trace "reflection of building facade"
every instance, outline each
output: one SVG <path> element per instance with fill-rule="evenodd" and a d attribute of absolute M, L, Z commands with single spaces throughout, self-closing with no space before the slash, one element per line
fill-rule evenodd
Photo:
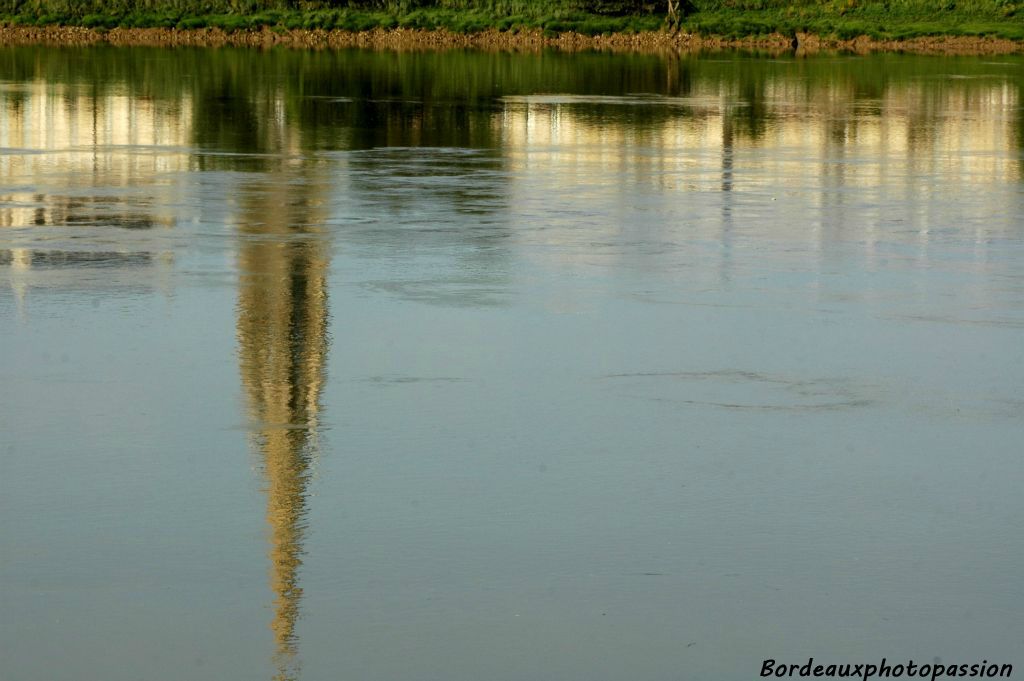
<path fill-rule="evenodd" d="M 0 104 L 0 147 L 15 149 L 21 153 L 0 155 L 0 187 L 31 186 L 33 178 L 61 173 L 61 185 L 32 192 L 8 191 L 0 198 L 0 226 L 75 224 L 107 224 L 137 228 L 170 225 L 173 219 L 169 212 L 155 212 L 175 199 L 159 181 L 160 174 L 189 168 L 188 140 L 191 133 L 191 107 L 187 97 L 172 105 L 118 91 L 97 93 L 85 86 L 32 82 L 2 93 Z M 141 194 L 139 201 L 128 202 L 111 196 L 110 187 L 131 187 Z"/>
<path fill-rule="evenodd" d="M 52 251 L 29 248 L 0 249 L 0 266 L 7 265 L 10 282 L 21 303 L 29 290 L 73 290 L 85 292 L 93 290 L 132 292 L 148 292 L 169 289 L 173 270 L 173 254 L 169 252 L 152 252 L 144 250 L 92 251 Z"/>
<path fill-rule="evenodd" d="M 191 129 L 188 102 L 166 108 L 153 101 L 124 94 L 99 94 L 84 86 L 33 82 L 0 92 L 0 145 L 19 153 L 0 154 L 0 187 L 8 188 L 0 195 L 0 227 L 50 226 L 126 230 L 101 251 L 53 251 L 13 247 L 0 260 L 8 260 L 10 282 L 20 302 L 33 289 L 87 290 L 95 288 L 145 291 L 169 286 L 174 256 L 153 229 L 163 230 L 175 224 L 169 207 L 175 197 L 158 181 L 161 172 L 187 168 L 188 158 L 185 147 Z M 124 153 L 124 146 L 152 147 L 152 153 Z M 52 186 L 39 186 L 37 177 L 61 178 Z M 181 148 L 181 152 L 166 153 L 167 146 Z"/>
<path fill-rule="evenodd" d="M 259 186 L 240 187 L 238 334 L 240 371 L 258 449 L 264 466 L 267 483 L 267 520 L 270 530 L 271 587 L 275 596 L 275 612 L 272 622 L 279 680 L 297 677 L 297 623 L 302 592 L 298 577 L 302 562 L 307 488 L 316 454 L 320 395 L 324 380 L 327 346 L 327 276 L 329 253 L 322 227 L 324 216 L 319 213 L 320 198 L 326 187 L 305 171 L 304 165 L 280 161 L 280 166 L 263 176 Z"/>
<path fill-rule="evenodd" d="M 580 201 L 595 218 L 587 234 L 588 240 L 614 239 L 636 227 L 631 221 L 648 213 L 685 221 L 689 236 L 726 244 L 737 230 L 758 229 L 737 210 L 741 196 L 767 198 L 767 192 L 778 193 L 776 209 L 799 204 L 800 218 L 773 224 L 773 234 L 823 251 L 844 238 L 829 230 L 847 230 L 871 252 L 876 241 L 893 238 L 890 219 L 898 218 L 918 245 L 926 248 L 930 226 L 952 218 L 936 214 L 942 204 L 927 197 L 989 193 L 993 220 L 977 214 L 975 222 L 990 232 L 1014 227 L 1004 216 L 1022 205 L 1018 190 L 1022 166 L 1011 146 L 1019 91 L 1002 80 L 951 80 L 940 85 L 915 81 L 888 83 L 879 98 L 864 100 L 853 83 L 840 79 L 814 86 L 799 78 L 772 74 L 756 84 L 756 96 L 715 79 L 694 78 L 686 97 L 613 97 L 533 96 L 510 98 L 495 119 L 510 170 L 510 205 L 529 206 L 532 198 L 560 188 Z M 529 237 L 568 245 L 581 238 L 577 229 L 561 232 L 554 218 L 543 234 Z M 552 250 L 553 265 L 568 265 L 573 251 Z M 670 219 L 659 228 L 669 230 L 680 226 Z M 594 253 L 586 253 L 587 262 L 596 262 Z"/>
<path fill-rule="evenodd" d="M 854 87 L 822 86 L 810 92 L 807 84 L 797 79 L 768 79 L 761 93 L 763 128 L 755 133 L 736 126 L 735 148 L 780 153 L 759 155 L 757 168 L 770 169 L 770 162 L 827 162 L 826 151 L 841 145 L 861 157 L 902 157 L 923 173 L 937 168 L 972 183 L 1013 182 L 1019 179 L 1019 165 L 1013 156 L 1005 153 L 1018 103 L 1017 92 L 1001 81 L 985 86 L 935 88 L 913 83 L 888 87 L 876 110 L 861 111 Z M 573 183 L 578 170 L 626 168 L 638 177 L 673 171 L 683 177 L 699 168 L 700 153 L 720 150 L 727 116 L 740 120 L 748 117 L 752 104 L 717 82 L 698 83 L 688 97 L 512 97 L 495 122 L 508 153 L 519 168 L 557 166 L 566 183 Z M 858 168 L 856 179 L 862 185 L 890 184 L 895 178 L 870 167 Z M 630 108 L 662 107 L 663 113 L 645 120 L 624 115 Z M 792 175 L 767 173 L 762 184 Z M 593 114 L 602 107 L 610 114 L 607 118 Z"/>

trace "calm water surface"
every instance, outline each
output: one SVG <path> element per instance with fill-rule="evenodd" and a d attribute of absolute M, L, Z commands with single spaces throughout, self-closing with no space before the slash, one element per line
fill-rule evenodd
<path fill-rule="evenodd" d="M 0 675 L 5 681 L 124 680 L 636 681 L 757 679 L 762 659 L 870 662 L 891 658 L 1024 664 L 1024 500 L 1024 59 L 1014 58 L 651 56 L 2 48 L 0 58 Z"/>

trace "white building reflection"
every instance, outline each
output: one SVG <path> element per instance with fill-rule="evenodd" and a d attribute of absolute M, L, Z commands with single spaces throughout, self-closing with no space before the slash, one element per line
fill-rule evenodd
<path fill-rule="evenodd" d="M 0 261 L 9 263 L 8 276 L 21 308 L 27 292 L 34 289 L 151 291 L 169 288 L 174 254 L 159 237 L 175 225 L 174 205 L 181 202 L 177 185 L 162 180 L 164 174 L 189 168 L 188 139 L 191 132 L 191 107 L 187 97 L 171 105 L 117 90 L 98 93 L 88 86 L 38 81 L 5 85 L 0 92 L 0 175 L 0 230 L 0 247 L 7 246 Z M 40 238 L 41 232 L 23 233 L 16 228 L 61 228 L 47 236 L 51 249 Z M 32 246 L 21 246 L 15 236 L 27 236 Z M 116 238 L 108 232 L 117 229 Z"/>
<path fill-rule="evenodd" d="M 879 98 L 866 97 L 844 80 L 811 84 L 799 78 L 776 75 L 759 82 L 756 102 L 720 80 L 695 80 L 687 97 L 586 97 L 547 95 L 509 98 L 494 119 L 509 164 L 511 205 L 541 209 L 535 201 L 552 194 L 574 198 L 589 220 L 578 215 L 563 221 L 552 215 L 542 235 L 530 234 L 531 243 L 571 244 L 623 241 L 643 228 L 648 239 L 654 230 L 670 242 L 684 228 L 686 239 L 726 243 L 747 234 L 804 244 L 825 258 L 830 247 L 854 239 L 870 259 L 879 240 L 918 244 L 920 258 L 927 259 L 927 245 L 937 226 L 974 233 L 981 244 L 997 233 L 1015 229 L 1014 215 L 1020 207 L 1021 162 L 1013 140 L 1020 91 L 1001 79 L 954 79 L 890 83 Z M 577 256 L 588 265 L 603 262 L 593 249 L 551 249 L 541 256 L 552 266 L 569 266 Z M 963 216 L 949 213 L 949 198 L 963 196 Z M 622 252 L 607 257 L 621 266 Z M 589 224 L 585 236 L 579 228 L 581 219 Z"/>

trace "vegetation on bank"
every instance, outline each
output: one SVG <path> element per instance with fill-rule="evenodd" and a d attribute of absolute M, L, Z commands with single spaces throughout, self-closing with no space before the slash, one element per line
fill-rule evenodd
<path fill-rule="evenodd" d="M 403 28 L 471 33 L 492 29 L 515 32 L 541 30 L 549 34 L 571 32 L 592 35 L 678 29 L 687 32 L 731 38 L 762 35 L 807 33 L 848 40 L 862 35 L 881 40 L 933 36 L 990 36 L 1024 41 L 1024 0 L 681 0 L 677 19 L 669 19 L 667 1 L 611 0 L 0 0 L 0 23 L 11 25 L 70 25 L 104 29 L 118 27 L 219 28 L 230 32 L 268 27 L 274 30 L 314 29 L 360 31 Z"/>

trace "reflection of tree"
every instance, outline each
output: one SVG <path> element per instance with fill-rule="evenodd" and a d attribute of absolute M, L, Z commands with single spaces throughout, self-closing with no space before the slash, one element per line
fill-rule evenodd
<path fill-rule="evenodd" d="M 665 56 L 665 94 L 669 96 L 689 96 L 693 90 L 694 84 L 693 78 L 694 72 L 693 58 L 682 59 L 678 54 L 670 53 Z"/>
<path fill-rule="evenodd" d="M 762 138 L 774 115 L 767 101 L 766 88 L 768 81 L 764 72 L 756 72 L 743 67 L 745 62 L 741 60 L 737 71 L 736 84 L 737 97 L 743 106 L 735 107 L 730 113 L 736 132 L 755 141 Z"/>
<path fill-rule="evenodd" d="M 727 106 L 722 112 L 721 180 L 721 250 L 722 254 L 719 269 L 719 277 L 724 285 L 730 283 L 732 272 L 733 238 L 734 219 L 733 217 L 734 155 L 735 133 L 733 127 L 733 118 Z"/>
<path fill-rule="evenodd" d="M 1013 119 L 1013 129 L 1014 139 L 1018 153 L 1018 158 L 1019 174 L 1024 178 L 1024 82 L 1018 82 L 1016 89 L 1018 107 L 1017 105 Z"/>

